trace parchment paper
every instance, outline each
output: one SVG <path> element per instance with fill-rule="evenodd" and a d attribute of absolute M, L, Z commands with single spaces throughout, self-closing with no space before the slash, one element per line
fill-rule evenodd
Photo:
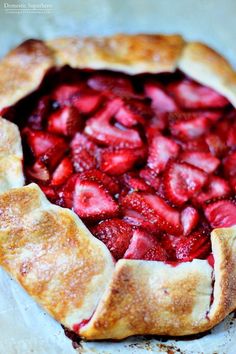
<path fill-rule="evenodd" d="M 4 55 L 9 49 L 27 38 L 52 38 L 65 35 L 103 35 L 117 32 L 182 33 L 187 39 L 204 41 L 225 55 L 236 68 L 236 0 L 230 0 L 99 0 L 64 0 L 26 1 L 0 0 L 0 56 Z M 5 272 L 0 269 L 0 354 L 76 354 L 70 340 L 66 338 L 60 325 L 47 315 Z M 139 354 L 155 353 L 212 354 L 236 354 L 236 321 L 231 314 L 209 334 L 198 339 L 161 341 L 156 339 L 149 339 L 142 337 L 135 337 L 119 343 L 108 342 L 90 343 L 82 342 L 76 352 L 106 354 L 110 353 Z M 12 5 L 26 5 L 17 9 L 11 8 Z"/>

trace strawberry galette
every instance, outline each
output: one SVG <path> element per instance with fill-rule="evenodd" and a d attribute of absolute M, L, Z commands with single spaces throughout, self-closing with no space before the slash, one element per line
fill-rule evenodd
<path fill-rule="evenodd" d="M 0 263 L 56 320 L 85 339 L 119 339 L 136 334 L 185 335 L 206 331 L 218 323 L 236 307 L 236 161 L 236 74 L 227 62 L 217 53 L 200 43 L 187 43 L 179 36 L 141 35 L 119 35 L 107 38 L 63 39 L 45 42 L 34 40 L 26 41 L 7 55 L 0 64 L 0 148 Z"/>

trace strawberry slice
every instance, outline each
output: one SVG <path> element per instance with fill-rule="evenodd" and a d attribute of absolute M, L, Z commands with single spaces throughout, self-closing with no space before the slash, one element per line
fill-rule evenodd
<path fill-rule="evenodd" d="M 178 111 L 178 107 L 174 100 L 167 94 L 161 86 L 160 84 L 156 83 L 148 82 L 150 83 L 145 84 L 145 92 L 146 96 L 150 98 L 152 102 L 152 106 L 153 110 L 157 113 L 168 112 Z"/>
<path fill-rule="evenodd" d="M 72 98 L 80 93 L 82 86 L 81 84 L 61 84 L 54 89 L 51 95 L 52 99 L 57 102 L 60 106 L 67 105 L 70 103 Z"/>
<path fill-rule="evenodd" d="M 211 176 L 209 179 L 208 185 L 205 190 L 206 191 L 201 191 L 194 199 L 195 203 L 202 205 L 206 202 L 213 199 L 221 197 L 227 197 L 230 193 L 231 190 L 229 184 L 223 179 L 219 177 L 215 176 Z"/>
<path fill-rule="evenodd" d="M 217 112 L 178 112 L 174 113 L 169 113 L 170 129 L 172 134 L 180 139 L 187 140 L 197 138 L 207 133 L 210 127 L 211 123 L 210 121 L 215 117 L 219 115 Z"/>
<path fill-rule="evenodd" d="M 147 164 L 150 168 L 154 170 L 158 173 L 164 170 L 166 166 L 166 165 L 170 158 L 175 158 L 178 154 L 179 150 L 179 146 L 172 140 L 161 135 L 157 135 L 157 136 L 153 138 L 149 146 L 149 152 Z"/>
<path fill-rule="evenodd" d="M 163 247 L 162 247 L 158 241 L 156 236 L 151 235 L 144 231 L 140 230 L 135 230 L 128 248 L 124 255 L 125 260 L 126 259 L 135 259 L 156 260 L 163 261 L 167 260 L 168 257 L 166 252 Z"/>
<path fill-rule="evenodd" d="M 156 113 L 155 116 L 153 116 L 151 120 L 145 124 L 146 130 L 146 136 L 148 140 L 150 140 L 156 136 L 161 133 L 161 131 L 167 128 L 168 120 L 168 114 L 166 113 Z"/>
<path fill-rule="evenodd" d="M 153 112 L 148 104 L 142 100 L 135 99 L 131 98 L 123 98 L 123 104 L 115 116 L 115 119 L 124 126 L 129 128 L 138 124 L 138 123 L 143 124 L 153 116 Z"/>
<path fill-rule="evenodd" d="M 203 86 L 191 80 L 185 79 L 178 82 L 173 83 L 168 86 L 168 90 L 174 97 L 181 107 L 189 109 L 194 109 L 215 108 L 221 108 L 227 106 L 229 103 L 227 99 L 226 99 L 211 88 Z"/>
<path fill-rule="evenodd" d="M 130 170 L 138 163 L 142 162 L 145 153 L 145 149 L 126 149 L 128 148 L 120 149 L 114 149 L 108 148 L 102 150 L 99 157 L 99 162 L 101 170 L 111 175 L 120 175 Z"/>
<path fill-rule="evenodd" d="M 97 149 L 96 145 L 92 142 L 84 135 L 80 133 L 77 133 L 72 140 L 70 145 L 72 152 L 72 159 L 75 171 L 77 172 L 81 172 L 92 169 L 96 168 L 96 159 Z"/>
<path fill-rule="evenodd" d="M 205 209 L 205 215 L 208 220 L 209 221 L 212 228 L 217 228 L 230 227 L 236 225 L 236 206 L 233 201 L 226 200 L 222 200 L 209 204 Z"/>
<path fill-rule="evenodd" d="M 38 160 L 31 166 L 27 166 L 25 170 L 25 173 L 28 180 L 33 181 L 35 180 L 44 182 L 48 182 L 50 179 L 50 173 L 44 163 L 39 160 Z"/>
<path fill-rule="evenodd" d="M 190 234 L 197 225 L 199 221 L 199 215 L 198 211 L 194 208 L 190 206 L 187 206 L 181 213 L 181 221 L 183 228 L 183 233 L 185 236 Z"/>
<path fill-rule="evenodd" d="M 114 73 L 110 74 L 111 73 L 98 73 L 93 75 L 89 78 L 87 83 L 89 87 L 90 87 L 95 90 L 103 92 L 107 92 L 110 94 L 111 92 L 116 95 L 127 96 L 132 96 L 134 93 L 132 84 L 130 80 L 124 76 L 120 74 L 118 75 Z"/>
<path fill-rule="evenodd" d="M 87 89 L 84 89 L 77 95 L 72 98 L 72 104 L 80 113 L 85 114 L 92 114 L 101 104 L 103 100 L 103 99 L 102 95 L 90 89 L 86 88 Z"/>
<path fill-rule="evenodd" d="M 128 173 L 124 174 L 123 178 L 123 182 L 129 189 L 129 191 L 138 191 L 151 192 L 153 191 L 151 187 L 141 178 L 137 176 L 138 175 L 132 172 L 133 173 Z"/>
<path fill-rule="evenodd" d="M 235 149 L 236 147 L 236 123 L 234 123 L 231 127 L 228 134 L 227 141 L 227 146 L 232 149 Z"/>
<path fill-rule="evenodd" d="M 235 195 L 236 193 L 236 176 L 234 176 L 230 178 L 230 185 Z"/>
<path fill-rule="evenodd" d="M 209 254 L 210 254 L 211 250 L 211 245 L 208 233 L 204 232 L 204 230 L 200 229 L 185 237 L 180 237 L 177 242 L 176 249 L 176 258 L 181 261 L 184 262 L 192 261 L 194 259 L 206 259 Z"/>
<path fill-rule="evenodd" d="M 158 231 L 159 230 L 165 231 L 170 233 L 178 235 L 182 232 L 182 228 L 180 222 L 180 216 L 179 212 L 169 206 L 163 199 L 158 196 L 151 194 L 134 192 L 129 194 L 122 199 L 122 205 L 124 213 L 126 217 L 136 219 L 136 224 L 153 231 L 154 230 Z"/>
<path fill-rule="evenodd" d="M 80 217 L 84 219 L 95 220 L 101 220 L 105 218 L 115 217 L 118 213 L 118 205 L 103 185 L 95 181 L 87 180 L 81 180 L 77 178 L 75 183 L 75 187 L 73 197 L 73 209 Z"/>
<path fill-rule="evenodd" d="M 41 185 L 39 183 L 39 185 L 41 189 L 47 197 L 51 202 L 55 203 L 58 197 L 58 196 L 56 192 L 53 187 L 49 186 Z"/>
<path fill-rule="evenodd" d="M 219 165 L 220 164 L 220 160 L 208 153 L 193 151 L 187 151 L 182 153 L 179 157 L 181 161 L 186 162 L 203 170 L 207 173 L 211 173 L 215 171 Z"/>
<path fill-rule="evenodd" d="M 141 178 L 143 178 L 147 184 L 151 186 L 154 190 L 158 190 L 160 186 L 160 179 L 157 175 L 157 173 L 153 170 L 149 168 L 145 168 L 141 170 L 140 170 L 139 174 Z"/>
<path fill-rule="evenodd" d="M 37 103 L 36 107 L 28 119 L 27 124 L 33 129 L 38 130 L 42 129 L 46 120 L 47 116 L 51 109 L 51 104 L 50 97 L 48 96 L 42 96 Z"/>
<path fill-rule="evenodd" d="M 95 236 L 105 244 L 110 251 L 113 256 L 116 260 L 122 258 L 128 247 L 133 233 L 132 227 L 124 221 L 119 219 L 111 219 L 103 221 L 93 228 L 92 231 L 93 235 Z"/>
<path fill-rule="evenodd" d="M 60 146 L 66 147 L 65 144 L 64 139 L 53 134 L 47 132 L 35 130 L 32 130 L 28 128 L 26 128 L 22 131 L 23 137 L 27 142 L 35 158 L 37 158 L 55 147 L 62 147 Z"/>
<path fill-rule="evenodd" d="M 182 205 L 192 197 L 203 187 L 207 180 L 207 174 L 203 171 L 187 163 L 183 163 L 171 162 L 167 168 L 165 172 L 164 179 L 164 183 L 165 191 L 166 195 L 170 201 L 177 205 Z"/>
<path fill-rule="evenodd" d="M 114 195 L 118 193 L 120 189 L 120 187 L 117 180 L 113 177 L 112 177 L 101 171 L 97 169 L 91 169 L 80 174 L 79 176 L 80 180 L 86 180 L 95 181 L 100 183 L 104 185 L 104 186 L 110 193 Z"/>
<path fill-rule="evenodd" d="M 58 186 L 66 182 L 69 177 L 73 174 L 73 166 L 70 158 L 69 157 L 65 157 L 58 166 L 54 172 L 52 176 L 51 185 L 54 186 Z"/>
<path fill-rule="evenodd" d="M 212 155 L 219 157 L 222 157 L 227 151 L 227 147 L 225 142 L 219 135 L 212 133 L 211 133 L 206 136 L 205 140 Z"/>
<path fill-rule="evenodd" d="M 204 136 L 200 136 L 200 137 L 188 140 L 189 141 L 183 141 L 179 140 L 177 141 L 180 146 L 181 146 L 183 151 L 192 151 L 205 152 L 209 152 L 209 148 Z"/>
<path fill-rule="evenodd" d="M 73 107 L 64 106 L 53 113 L 49 116 L 48 121 L 48 131 L 52 133 L 65 135 L 66 136 L 73 136 L 76 132 L 81 130 L 83 127 L 83 121 L 77 109 Z"/>
<path fill-rule="evenodd" d="M 112 126 L 110 122 L 112 117 L 116 115 L 122 105 L 122 101 L 119 99 L 114 99 L 104 108 L 93 117 L 87 121 L 85 129 L 85 133 L 90 136 L 96 141 L 102 144 L 110 146 L 130 147 L 131 148 L 142 147 L 142 141 L 137 131 L 133 129 L 127 129 L 117 124 Z"/>
<path fill-rule="evenodd" d="M 224 172 L 226 175 L 227 176 L 236 176 L 236 151 L 228 155 L 223 161 L 224 168 Z"/>

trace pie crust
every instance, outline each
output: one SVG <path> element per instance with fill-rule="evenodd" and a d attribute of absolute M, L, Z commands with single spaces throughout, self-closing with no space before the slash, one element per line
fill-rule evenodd
<path fill-rule="evenodd" d="M 0 118 L 0 193 L 4 192 L 0 197 L 0 264 L 7 271 L 22 285 L 29 294 L 59 322 L 88 340 L 105 339 L 119 339 L 138 334 L 172 335 L 177 336 L 199 333 L 208 330 L 217 324 L 236 308 L 236 227 L 216 229 L 211 232 L 212 251 L 215 259 L 214 270 L 207 261 L 197 259 L 175 266 L 157 261 L 144 261 L 121 259 L 114 265 L 111 255 L 104 244 L 92 236 L 74 212 L 51 204 L 46 198 L 37 185 L 33 184 L 24 187 L 24 178 L 22 168 L 22 153 L 20 137 L 18 129 L 14 124 Z M 201 43 L 187 43 L 178 35 L 117 35 L 104 38 L 66 38 L 49 41 L 29 40 L 12 50 L 0 63 L 0 110 L 12 105 L 38 87 L 47 71 L 52 67 L 67 65 L 76 68 L 110 69 L 131 74 L 173 72 L 178 69 L 197 81 L 214 89 L 226 97 L 236 107 L 236 74 L 226 60 L 210 48 Z M 80 328 L 80 322 L 91 319 Z"/>

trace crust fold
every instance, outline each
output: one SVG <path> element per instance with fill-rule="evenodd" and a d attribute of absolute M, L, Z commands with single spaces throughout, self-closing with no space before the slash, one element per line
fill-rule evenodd
<path fill-rule="evenodd" d="M 203 324 L 207 323 L 206 314 L 209 310 L 211 293 L 212 289 L 211 284 L 211 278 L 212 270 L 207 261 L 201 260 L 195 260 L 190 263 L 183 263 L 175 267 L 161 262 L 120 260 L 117 264 L 115 272 L 111 283 L 89 324 L 83 328 L 79 333 L 87 339 L 99 339 L 112 338 L 119 339 L 136 334 L 184 335 L 192 333 L 197 333 Z"/>
<path fill-rule="evenodd" d="M 78 217 L 71 211 L 51 204 L 46 198 L 37 185 L 33 184 L 17 189 L 12 189 L 0 196 L 0 265 L 15 278 L 32 297 L 58 321 L 71 330 L 82 321 L 91 317 L 112 275 L 114 266 L 111 255 L 103 243 L 93 237 Z"/>

